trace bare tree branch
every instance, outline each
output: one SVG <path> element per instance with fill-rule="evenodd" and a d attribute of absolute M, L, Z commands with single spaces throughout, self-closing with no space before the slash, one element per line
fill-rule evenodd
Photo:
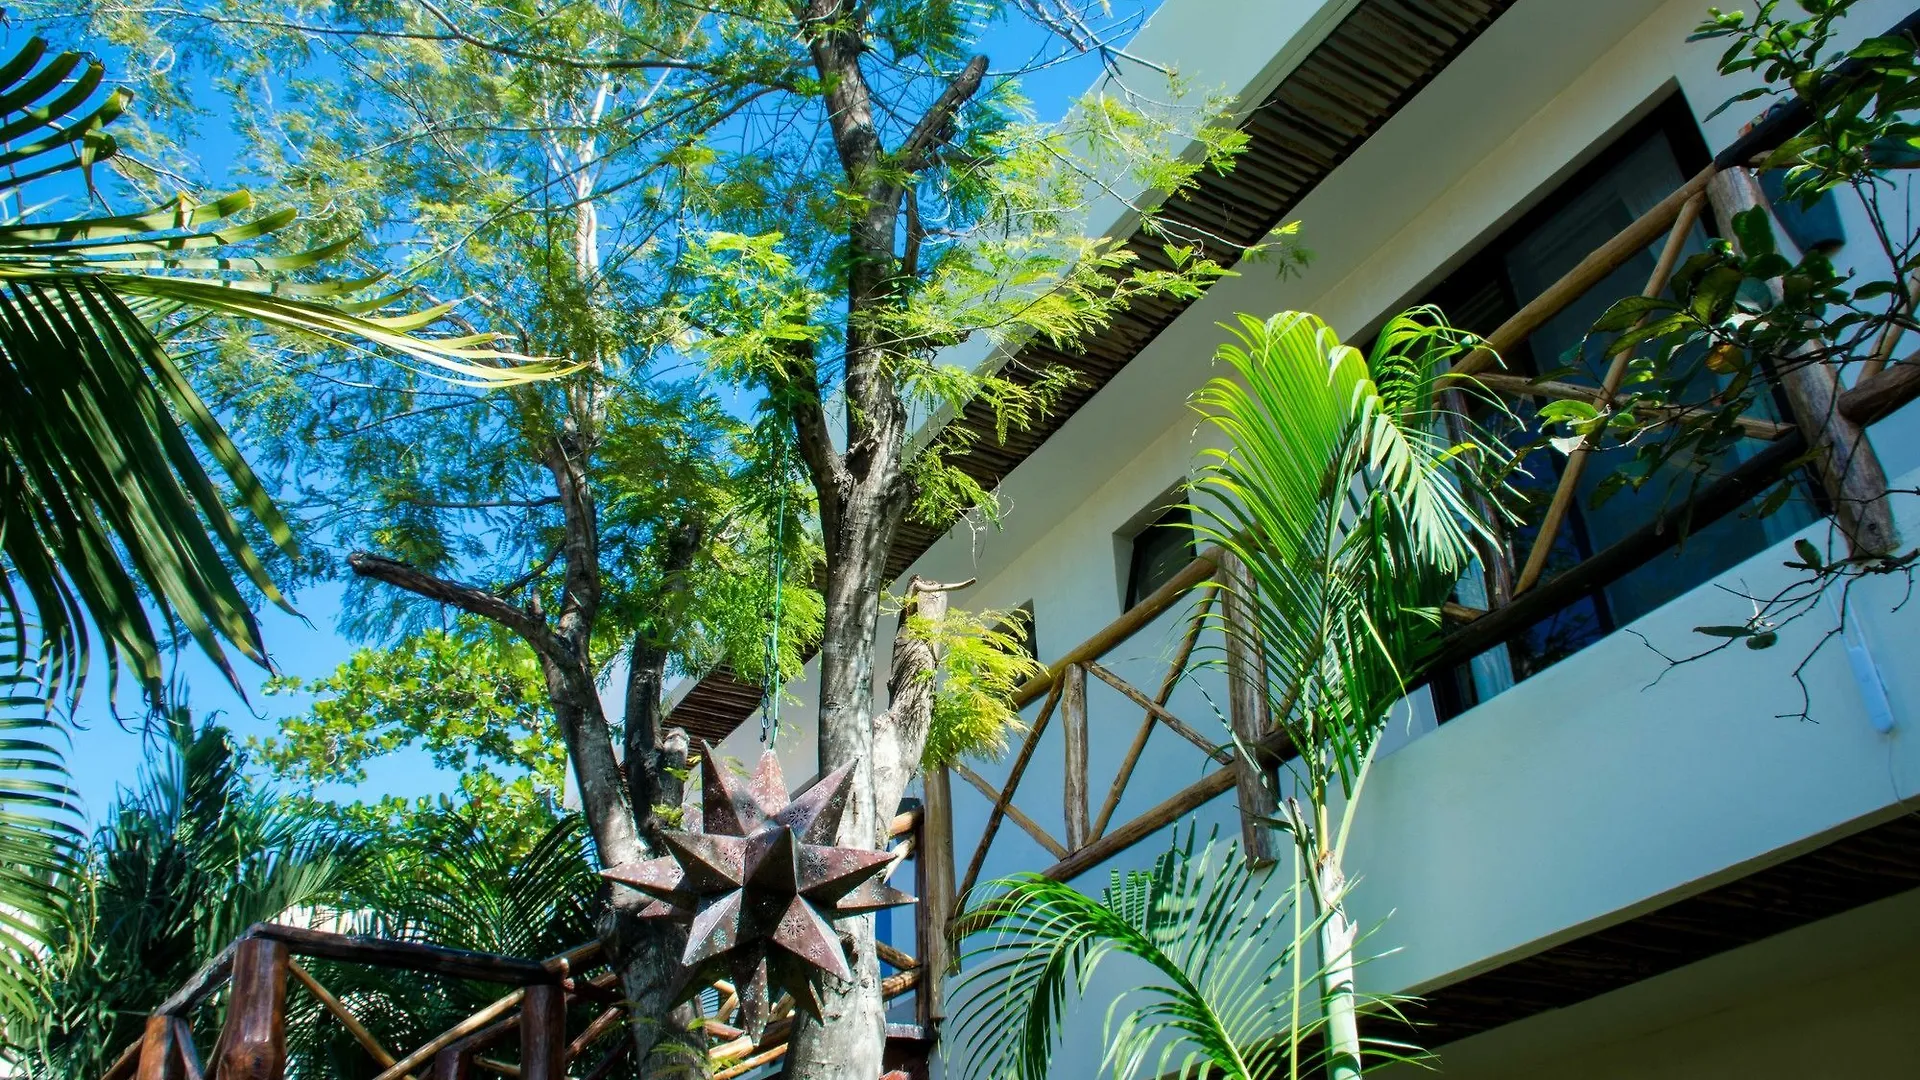
<path fill-rule="evenodd" d="M 951 137 L 953 119 L 959 108 L 977 92 L 987 68 L 988 61 L 986 55 L 975 55 L 928 109 L 902 144 L 900 153 L 904 166 L 912 173 L 924 168 L 933 151 Z"/>
<path fill-rule="evenodd" d="M 505 600 L 487 589 L 442 578 L 404 562 L 363 551 L 349 554 L 347 562 L 356 575 L 385 583 L 415 595 L 442 603 L 496 622 L 520 635 L 537 651 L 545 653 L 560 644 L 542 619 L 533 612 Z"/>

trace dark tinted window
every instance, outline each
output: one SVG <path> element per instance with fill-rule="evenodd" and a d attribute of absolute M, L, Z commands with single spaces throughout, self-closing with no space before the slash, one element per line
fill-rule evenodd
<path fill-rule="evenodd" d="M 1603 164 L 1577 175 L 1428 295 L 1456 325 L 1484 334 L 1489 332 L 1682 183 L 1705 163 L 1706 153 L 1688 109 L 1676 98 L 1598 157 Z M 1681 547 L 1580 598 L 1500 647 L 1432 681 L 1441 716 L 1452 715 L 1539 671 L 1753 555 L 1812 520 L 1811 500 L 1798 500 L 1769 518 L 1730 514 L 1690 537 Z M 1612 351 L 1608 340 L 1587 334 L 1592 323 L 1618 299 L 1641 292 L 1656 262 L 1664 236 L 1558 314 L 1504 357 L 1509 372 L 1599 385 Z M 1673 500 L 1684 499 L 1693 475 L 1670 467 L 1638 491 L 1620 490 L 1596 507 L 1591 504 L 1598 484 L 1611 473 L 1635 467 L 1631 448 L 1598 453 L 1584 471 L 1568 520 L 1554 539 L 1543 580 L 1549 579 L 1640 528 Z M 1567 459 L 1556 450 L 1532 451 L 1514 482 L 1523 500 L 1522 520 L 1539 522 Z M 1532 548 L 1538 525 L 1516 527 L 1505 545 L 1515 573 Z M 1477 576 L 1463 582 L 1457 598 L 1469 607 L 1488 607 L 1488 582 Z M 1751 439 L 1711 465 L 1710 473 L 1720 475 L 1765 445 Z M 1687 398 L 1712 394 L 1717 376 L 1703 368 Z M 1687 255 L 1705 249 L 1709 237 L 1703 225 L 1687 241 Z M 1519 398 L 1512 406 L 1526 420 L 1537 402 Z"/>
<path fill-rule="evenodd" d="M 1125 607 L 1130 609 L 1174 577 L 1193 560 L 1195 554 L 1190 512 L 1183 506 L 1172 506 L 1133 537 Z"/>

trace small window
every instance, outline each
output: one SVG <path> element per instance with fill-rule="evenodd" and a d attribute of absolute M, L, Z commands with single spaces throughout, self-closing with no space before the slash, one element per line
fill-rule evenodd
<path fill-rule="evenodd" d="M 993 627 L 994 631 L 1007 634 L 1017 639 L 1020 643 L 1022 652 L 1035 661 L 1039 662 L 1034 602 L 1030 600 L 1012 611 L 1007 621 Z"/>
<path fill-rule="evenodd" d="M 1195 554 L 1190 512 L 1183 504 L 1169 507 L 1133 536 L 1125 603 L 1126 609 L 1131 609 L 1173 578 L 1194 559 Z"/>

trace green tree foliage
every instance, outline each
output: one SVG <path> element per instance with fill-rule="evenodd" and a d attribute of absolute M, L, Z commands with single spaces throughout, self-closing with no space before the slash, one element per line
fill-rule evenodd
<path fill-rule="evenodd" d="M 74 916 L 58 927 L 45 958 L 52 1000 L 6 1016 L 7 1050 L 30 1077 L 95 1078 L 144 1027 L 144 1017 L 251 924 L 329 901 L 346 880 L 359 852 L 357 843 L 336 829 L 298 813 L 244 780 L 244 760 L 224 728 L 208 723 L 195 726 L 184 707 L 175 707 L 165 719 L 165 741 L 135 791 L 125 792 L 87 848 L 72 891 L 80 900 Z M 211 1045 L 212 1029 L 201 1030 L 202 1045 Z"/>
<path fill-rule="evenodd" d="M 521 957 L 547 957 L 594 938 L 593 908 L 602 885 L 593 868 L 584 822 L 577 816 L 527 810 L 506 821 L 466 808 L 413 816 L 404 829 L 386 828 L 342 889 L 339 904 L 347 931 Z M 343 963 L 312 961 L 309 971 L 389 1049 L 418 1046 L 502 996 L 498 985 Z M 381 1070 L 361 1046 L 311 995 L 298 995 L 289 1011 L 289 1075 L 297 1077 L 369 1080 Z M 512 1059 L 510 1045 L 501 1046 L 499 1056 Z M 585 1023 L 585 1013 L 574 1021 L 573 1031 Z"/>
<path fill-rule="evenodd" d="M 1744 437 L 1738 418 L 1767 410 L 1782 387 L 1798 413 L 1826 420 L 1835 410 L 1843 370 L 1865 376 L 1867 363 L 1906 365 L 1920 283 L 1920 224 L 1910 212 L 1906 175 L 1920 159 L 1920 40 L 1910 28 L 1844 48 L 1838 43 L 1857 34 L 1854 0 L 1803 0 L 1785 12 L 1776 0 L 1767 0 L 1753 10 L 1711 11 L 1690 40 L 1726 42 L 1717 67 L 1724 76 L 1760 81 L 1721 104 L 1720 110 L 1754 100 L 1804 108 L 1809 123 L 1759 162 L 1760 171 L 1779 170 L 1783 202 L 1805 210 L 1827 197 L 1858 204 L 1869 234 L 1848 245 L 1854 268 L 1839 270 L 1830 250 L 1796 251 L 1780 243 L 1769 207 L 1757 204 L 1720 223 L 1727 234 L 1677 268 L 1664 295 L 1619 300 L 1592 326 L 1592 336 L 1610 342 L 1608 352 L 1631 351 L 1623 402 L 1606 410 L 1571 402 L 1544 413 L 1560 446 L 1634 447 L 1634 464 L 1603 479 L 1591 497 L 1596 505 L 1624 491 L 1671 485 L 1669 498 L 1682 499 L 1728 457 Z M 1853 583 L 1887 575 L 1911 581 L 1920 549 L 1894 535 L 1893 502 L 1913 491 L 1895 489 L 1875 499 L 1843 500 L 1835 508 L 1833 534 L 1823 543 L 1802 542 L 1779 591 L 1750 597 L 1752 615 L 1741 624 L 1696 628 L 1714 642 L 1680 663 L 1736 646 L 1770 649 L 1788 624 L 1833 607 L 1822 601 L 1835 589 L 1843 622 Z M 1813 469 L 1830 489 L 1855 470 L 1879 472 L 1861 434 L 1835 436 L 1811 430 Z M 1801 482 L 1796 471 L 1784 476 L 1756 511 L 1764 517 L 1784 507 Z M 1795 665 L 1803 716 L 1812 705 L 1799 672 L 1841 629 L 1836 624 Z"/>
<path fill-rule="evenodd" d="M 406 265 L 435 296 L 480 292 L 491 300 L 477 326 L 511 333 L 523 349 L 590 365 L 570 382 L 465 400 L 334 353 L 298 363 L 284 379 L 230 378 L 224 400 L 281 429 L 288 474 L 325 477 L 308 490 L 312 526 L 369 553 L 352 561 L 356 574 L 506 625 L 538 653 L 602 859 L 625 860 L 647 851 L 644 816 L 658 782 L 656 678 L 699 616 L 690 568 L 756 550 L 736 502 L 710 508 L 691 495 L 631 538 L 653 555 L 665 593 L 649 595 L 613 577 L 649 564 L 604 557 L 599 548 L 625 403 L 649 398 L 660 362 L 700 364 L 756 401 L 760 420 L 732 458 L 704 450 L 691 465 L 729 464 L 717 489 L 760 501 L 760 535 L 782 533 L 765 509 L 798 473 L 817 546 L 785 553 L 791 578 L 808 585 L 822 553 L 820 766 L 857 766 L 843 842 L 876 844 L 872 672 L 882 580 L 895 535 L 908 516 L 937 523 L 992 498 L 954 462 L 983 438 L 999 440 L 1047 410 L 1076 376 L 1065 362 L 1010 362 L 1012 348 L 1032 341 L 1065 351 L 1141 297 L 1193 298 L 1244 251 L 1160 216 L 1161 202 L 1230 160 L 1243 141 L 1215 97 L 1178 97 L 1178 83 L 1126 56 L 1098 3 L 971 0 L 759 0 L 721 7 L 673 2 L 402 4 L 317 11 L 285 0 L 245 0 L 237 5 L 103 5 L 97 24 L 152 64 L 152 82 L 169 101 L 185 95 L 175 56 L 209 61 L 260 159 L 343 225 L 381 230 L 389 266 Z M 790 1067 L 802 1076 L 878 1072 L 878 1050 L 846 1041 L 879 1011 L 870 922 L 854 922 L 860 976 L 831 1038 L 803 1020 Z M 1077 51 L 1105 61 L 1113 77 L 1060 124 L 1035 123 L 1019 94 L 1022 75 Z M 628 645 L 627 784 L 621 784 L 596 691 L 600 662 L 617 642 Z M 1042 52 L 991 63 L 976 46 L 997 24 L 1034 18 L 1055 33 Z M 1150 260 L 1099 234 L 1112 216 L 1165 241 Z M 616 466 L 628 484 L 685 493 L 680 471 L 635 472 L 632 458 Z M 942 421 L 973 404 L 993 418 L 984 435 Z M 621 622 L 678 612 L 679 624 Z"/>
<path fill-rule="evenodd" d="M 939 661 L 933 676 L 936 684 L 922 761 L 925 768 L 944 767 L 967 757 L 996 759 L 1005 753 L 1010 736 L 1024 730 L 1022 719 L 1010 704 L 1016 690 L 1025 682 L 1042 674 L 1045 667 L 1031 657 L 1025 641 L 1031 630 L 1022 611 L 948 609 L 939 620 L 911 614 L 901 632 L 932 644 Z"/>
<path fill-rule="evenodd" d="M 371 280 L 325 281 L 305 273 L 343 249 L 337 244 L 276 257 L 257 253 L 248 242 L 290 226 L 292 210 L 238 220 L 253 204 L 246 192 L 202 202 L 183 196 L 142 213 L 61 219 L 38 214 L 27 199 L 62 176 L 92 182 L 94 167 L 115 157 L 119 146 L 105 130 L 127 107 L 125 91 L 97 94 L 106 73 L 100 63 L 71 52 L 49 56 L 46 41 L 32 37 L 0 69 L 0 100 L 21 118 L 6 124 L 0 202 L 11 207 L 0 233 L 0 386 L 10 406 L 0 416 L 0 524 L 6 571 L 0 578 L 0 613 L 21 634 L 28 604 L 41 626 L 54 682 L 77 685 L 85 670 L 91 626 L 101 634 L 110 662 L 125 656 L 150 694 L 161 686 L 160 643 L 176 624 L 225 669 L 225 644 L 264 664 L 265 656 L 244 589 L 284 604 L 256 548 L 291 543 L 291 534 L 268 493 L 167 347 L 186 319 L 265 327 L 303 339 L 364 344 L 478 385 L 518 381 L 552 372 L 551 364 L 509 366 L 485 335 L 429 340 L 411 334 L 444 314 L 439 308 L 408 316 L 379 316 L 389 297 L 346 302 Z M 148 606 L 162 614 L 166 632 L 155 629 Z"/>
<path fill-rule="evenodd" d="M 279 779 L 307 792 L 322 784 L 364 785 L 369 762 L 411 747 L 426 750 L 435 765 L 458 775 L 459 802 L 479 818 L 504 824 L 524 815 L 540 821 L 557 805 L 564 782 L 565 749 L 554 726 L 538 661 L 526 644 L 479 620 L 465 618 L 449 631 L 434 629 L 410 635 L 392 647 L 362 649 L 328 677 L 306 681 L 281 679 L 268 683 L 269 693 L 302 691 L 317 698 L 309 712 L 282 721 L 279 735 L 257 742 L 255 758 Z M 362 829 L 377 830 L 453 805 L 442 799 L 409 800 L 388 794 L 378 800 L 341 807 L 318 801 L 314 807 Z"/>

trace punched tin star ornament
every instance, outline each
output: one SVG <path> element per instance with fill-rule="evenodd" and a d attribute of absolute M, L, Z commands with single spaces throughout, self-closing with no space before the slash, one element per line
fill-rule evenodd
<path fill-rule="evenodd" d="M 746 1029 L 756 1037 L 764 1030 L 774 987 L 791 993 L 797 1008 L 820 1015 L 813 977 L 821 973 L 852 979 L 833 920 L 914 902 L 914 898 L 887 885 L 880 876 L 892 860 L 890 852 L 832 846 L 852 783 L 850 766 L 842 766 L 790 801 L 778 759 L 770 749 L 763 753 L 751 782 L 744 788 L 719 765 L 712 745 L 703 745 L 700 822 L 689 807 L 687 829 L 661 832 L 669 856 L 615 866 L 601 873 L 653 898 L 640 916 L 691 922 L 675 1000 L 688 999 L 716 978 L 731 978 L 739 994 Z"/>

